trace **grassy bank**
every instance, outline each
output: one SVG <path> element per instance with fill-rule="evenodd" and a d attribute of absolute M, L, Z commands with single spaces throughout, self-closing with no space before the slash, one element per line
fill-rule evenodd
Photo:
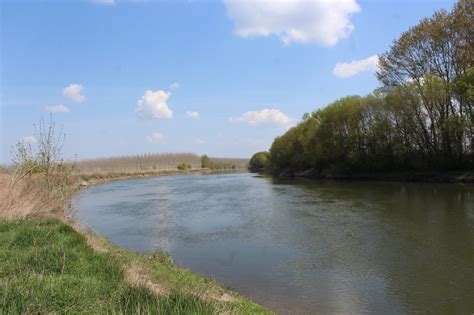
<path fill-rule="evenodd" d="M 209 314 L 213 313 L 212 304 L 200 301 L 197 297 L 182 295 L 178 292 L 165 296 L 156 295 L 146 288 L 127 283 L 120 260 L 108 254 L 95 252 L 87 243 L 85 238 L 73 229 L 56 219 L 24 219 L 15 221 L 0 223 L 0 275 L 2 282 L 0 289 L 1 313 L 136 313 L 144 312 L 168 314 L 173 313 L 196 313 Z"/>
<path fill-rule="evenodd" d="M 185 269 L 175 267 L 169 255 L 165 253 L 139 254 L 113 246 L 106 240 L 80 227 L 79 223 L 65 218 L 64 214 L 71 196 L 81 186 L 120 178 L 143 177 L 143 174 L 129 174 L 74 175 L 66 179 L 56 179 L 53 183 L 54 190 L 45 189 L 46 179 L 40 176 L 15 178 L 10 175 L 1 175 L 0 180 L 0 313 L 135 313 L 180 314 L 245 314 L 270 312 L 233 291 L 223 288 L 216 282 Z"/>

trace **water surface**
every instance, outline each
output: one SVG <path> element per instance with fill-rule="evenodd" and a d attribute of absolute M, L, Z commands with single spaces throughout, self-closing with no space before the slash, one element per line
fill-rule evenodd
<path fill-rule="evenodd" d="M 78 217 L 116 244 L 139 252 L 165 251 L 171 254 L 176 264 L 217 279 L 224 285 L 235 289 L 257 302 L 281 313 L 309 313 L 313 314 L 346 313 L 400 314 L 413 312 L 447 314 L 473 314 L 474 308 L 474 187 L 448 184 L 416 184 L 412 183 L 284 181 L 245 173 L 218 175 L 189 175 L 118 181 L 92 187 L 80 193 L 74 200 Z"/>

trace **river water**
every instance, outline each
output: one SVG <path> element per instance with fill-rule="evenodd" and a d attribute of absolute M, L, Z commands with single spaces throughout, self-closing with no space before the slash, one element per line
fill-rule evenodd
<path fill-rule="evenodd" d="M 118 181 L 91 187 L 78 194 L 74 201 L 79 219 L 87 223 L 115 244 L 138 252 L 167 251 L 176 264 L 216 279 L 225 286 L 233 288 L 255 301 L 282 314 L 317 314 L 346 313 L 401 314 L 405 313 L 474 314 L 474 187 L 447 184 L 280 180 L 248 173 L 236 174 L 204 175 L 197 174 Z"/>

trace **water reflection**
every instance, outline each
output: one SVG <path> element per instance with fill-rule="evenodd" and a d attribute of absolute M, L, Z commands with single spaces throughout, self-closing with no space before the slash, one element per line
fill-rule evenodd
<path fill-rule="evenodd" d="M 79 194 L 74 203 L 80 210 L 78 216 L 117 244 L 138 251 L 165 250 L 173 256 L 174 261 L 193 270 L 211 276 L 251 297 L 255 300 L 282 313 L 397 313 L 416 312 L 469 314 L 474 308 L 474 189 L 468 186 L 400 183 L 356 182 L 318 182 L 281 180 L 249 174 L 195 175 L 133 180 L 110 183 L 91 188 Z"/>

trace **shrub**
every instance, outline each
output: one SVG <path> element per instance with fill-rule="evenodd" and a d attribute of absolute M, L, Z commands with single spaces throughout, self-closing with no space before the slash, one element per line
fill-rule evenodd
<path fill-rule="evenodd" d="M 192 168 L 192 165 L 190 163 L 182 162 L 177 165 L 177 169 L 180 170 L 188 170 Z"/>
<path fill-rule="evenodd" d="M 262 151 L 264 152 L 259 152 L 254 154 L 250 160 L 249 165 L 249 169 L 254 172 L 258 171 L 262 171 L 268 168 L 269 164 L 270 153 L 267 151 Z"/>
<path fill-rule="evenodd" d="M 201 158 L 201 167 L 204 168 L 212 168 L 212 163 L 210 159 L 207 155 L 203 155 Z"/>

